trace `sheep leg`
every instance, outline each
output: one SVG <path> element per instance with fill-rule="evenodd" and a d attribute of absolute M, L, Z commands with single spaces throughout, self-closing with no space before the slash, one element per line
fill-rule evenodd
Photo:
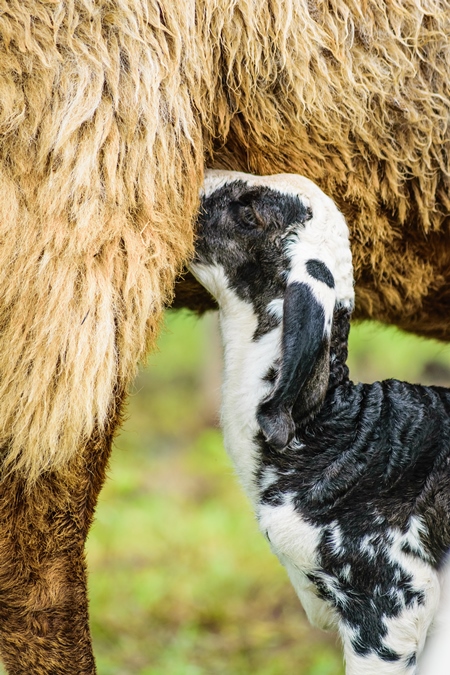
<path fill-rule="evenodd" d="M 26 489 L 23 479 L 12 475 L 2 481 L 0 496 L 0 651 L 8 673 L 12 675 L 91 675 L 95 673 L 88 619 L 84 546 L 99 492 L 104 480 L 113 434 L 120 417 L 117 411 L 105 433 L 96 433 L 64 472 L 44 474 L 33 487 Z"/>

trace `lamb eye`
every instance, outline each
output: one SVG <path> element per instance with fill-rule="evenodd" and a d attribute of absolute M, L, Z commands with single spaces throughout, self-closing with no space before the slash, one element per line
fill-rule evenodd
<path fill-rule="evenodd" d="M 239 210 L 238 217 L 238 221 L 239 225 L 245 228 L 250 230 L 255 229 L 259 229 L 260 225 L 252 208 L 251 207 L 241 206 Z"/>
<path fill-rule="evenodd" d="M 230 208 L 235 224 L 241 229 L 249 232 L 259 230 L 264 226 L 253 207 L 247 200 L 243 201 L 238 200 L 230 203 Z"/>

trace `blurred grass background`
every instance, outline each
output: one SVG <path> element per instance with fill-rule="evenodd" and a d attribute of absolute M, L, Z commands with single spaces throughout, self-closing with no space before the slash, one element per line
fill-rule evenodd
<path fill-rule="evenodd" d="M 88 554 L 91 622 L 99 675 L 287 675 L 343 675 L 342 660 L 335 636 L 310 628 L 284 571 L 258 532 L 251 510 L 236 481 L 224 451 L 217 422 L 220 393 L 220 350 L 215 313 L 199 319 L 186 312 L 169 312 L 160 340 L 160 353 L 150 356 L 148 368 L 140 373 L 129 400 L 127 421 L 115 444 L 108 481 L 102 493 L 88 544 Z M 370 381 L 388 377 L 450 385 L 450 347 L 408 336 L 371 323 L 352 327 L 349 362 L 354 381 Z"/>

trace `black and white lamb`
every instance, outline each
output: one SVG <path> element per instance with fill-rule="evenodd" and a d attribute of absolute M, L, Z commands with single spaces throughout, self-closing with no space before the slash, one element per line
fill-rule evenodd
<path fill-rule="evenodd" d="M 417 659 L 439 602 L 440 574 L 450 543 L 450 390 L 414 385 L 394 380 L 356 385 L 351 382 L 346 364 L 349 320 L 354 300 L 351 256 L 346 222 L 331 200 L 312 182 L 295 174 L 260 177 L 224 171 L 207 172 L 199 217 L 197 247 L 191 270 L 218 302 L 224 351 L 222 421 L 225 443 L 242 483 L 253 504 L 261 530 L 286 569 L 311 622 L 322 627 L 336 627 L 343 642 L 347 675 L 410 675 L 417 672 Z"/>

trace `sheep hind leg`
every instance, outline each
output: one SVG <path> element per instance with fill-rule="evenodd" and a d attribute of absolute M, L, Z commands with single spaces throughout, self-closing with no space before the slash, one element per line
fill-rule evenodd
<path fill-rule="evenodd" d="M 25 489 L 24 481 L 14 474 L 3 480 L 0 495 L 0 652 L 8 673 L 12 675 L 91 675 L 96 673 L 89 628 L 84 546 L 99 492 L 104 480 L 114 432 L 120 420 L 120 411 L 123 395 L 116 397 L 115 413 L 111 417 L 108 430 L 94 435 L 64 472 L 44 474 L 31 489 Z"/>

